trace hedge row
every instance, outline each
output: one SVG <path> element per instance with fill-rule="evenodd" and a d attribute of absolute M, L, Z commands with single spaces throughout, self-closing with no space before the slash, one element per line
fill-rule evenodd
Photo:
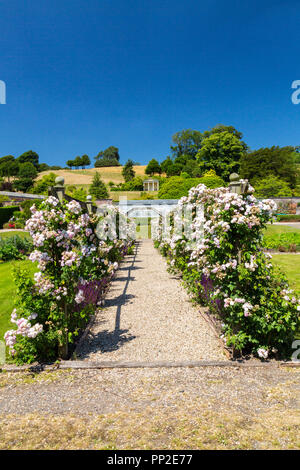
<path fill-rule="evenodd" d="M 277 220 L 280 221 L 289 221 L 300 222 L 300 214 L 285 214 L 283 215 L 277 215 Z"/>
<path fill-rule="evenodd" d="M 3 224 L 4 224 L 9 221 L 9 220 L 13 215 L 14 212 L 19 210 L 19 207 L 17 206 L 7 206 L 5 207 L 0 207 L 0 230 L 3 226 Z"/>

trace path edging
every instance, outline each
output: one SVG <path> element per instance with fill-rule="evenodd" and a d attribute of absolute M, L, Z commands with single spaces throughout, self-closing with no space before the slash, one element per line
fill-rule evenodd
<path fill-rule="evenodd" d="M 28 371 L 33 372 L 51 371 L 58 370 L 90 370 L 142 368 L 191 368 L 214 367 L 220 367 L 224 368 L 228 367 L 243 368 L 269 368 L 290 367 L 296 368 L 300 366 L 300 361 L 273 362 L 257 362 L 227 361 L 180 361 L 176 362 L 168 361 L 144 362 L 108 361 L 79 361 L 69 360 L 51 364 L 41 364 L 18 366 L 3 365 L 0 369 L 1 372 L 24 372 Z"/>

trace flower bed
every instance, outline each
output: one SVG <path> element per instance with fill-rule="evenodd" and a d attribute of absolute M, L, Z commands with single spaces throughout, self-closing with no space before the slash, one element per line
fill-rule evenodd
<path fill-rule="evenodd" d="M 32 279 L 26 271 L 20 269 L 15 271 L 15 280 L 17 287 L 16 309 L 12 312 L 11 321 L 18 327 L 6 332 L 5 339 L 11 355 L 17 363 L 55 360 L 58 356 L 66 357 L 68 353 L 68 343 L 74 343 L 101 301 L 104 290 L 117 268 L 120 261 L 132 244 L 134 229 L 125 222 L 127 237 L 120 239 L 118 235 L 118 226 L 121 216 L 112 207 L 108 216 L 96 215 L 92 216 L 84 212 L 77 201 L 60 203 L 55 197 L 50 197 L 38 208 L 32 207 L 32 217 L 26 222 L 26 229 L 30 232 L 35 250 L 30 254 L 30 261 L 37 262 L 39 270 Z M 95 235 L 99 225 L 102 232 L 102 239 Z M 114 219 L 118 223 L 112 228 Z"/>
<path fill-rule="evenodd" d="M 177 208 L 172 215 L 169 230 L 163 230 L 162 226 L 157 229 L 155 244 L 168 260 L 170 270 L 180 272 L 189 290 L 200 303 L 209 307 L 211 312 L 219 317 L 223 325 L 222 337 L 226 346 L 231 348 L 234 354 L 253 353 L 264 359 L 273 355 L 289 357 L 295 332 L 299 327 L 300 302 L 289 288 L 287 281 L 273 266 L 270 260 L 271 255 L 264 253 L 261 247 L 264 229 L 273 216 L 276 205 L 271 200 L 259 201 L 250 194 L 243 196 L 233 193 L 227 188 L 208 189 L 203 184 L 189 190 L 189 195 L 180 200 Z"/>

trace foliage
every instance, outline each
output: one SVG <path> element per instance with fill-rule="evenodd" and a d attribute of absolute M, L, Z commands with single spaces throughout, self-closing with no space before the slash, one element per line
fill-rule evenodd
<path fill-rule="evenodd" d="M 50 173 L 43 176 L 40 180 L 36 181 L 33 187 L 31 188 L 30 193 L 42 195 L 48 195 L 48 188 L 52 186 L 54 186 L 57 175 L 55 173 L 51 172 Z"/>
<path fill-rule="evenodd" d="M 9 221 L 15 211 L 18 210 L 18 206 L 7 206 L 3 207 L 0 207 L 0 228 L 2 228 L 3 224 L 4 224 Z"/>
<path fill-rule="evenodd" d="M 17 161 L 19 165 L 27 163 L 31 163 L 36 169 L 38 169 L 39 163 L 39 155 L 35 152 L 31 150 L 30 150 L 20 155 L 17 159 Z"/>
<path fill-rule="evenodd" d="M 0 260 L 4 261 L 23 259 L 31 252 L 33 246 L 31 241 L 27 238 L 21 237 L 17 235 L 12 236 L 14 237 L 5 237 L 4 239 L 0 238 Z"/>
<path fill-rule="evenodd" d="M 285 214 L 281 215 L 278 215 L 277 218 L 278 221 L 285 221 L 285 222 L 289 221 L 296 222 L 300 222 L 300 214 L 294 215 L 296 214 Z"/>
<path fill-rule="evenodd" d="M 129 182 L 134 179 L 135 175 L 135 170 L 134 172 L 133 165 L 134 165 L 133 161 L 129 159 L 126 163 L 122 169 L 122 174 L 124 179 L 126 183 Z"/>
<path fill-rule="evenodd" d="M 82 157 L 78 156 L 73 160 L 69 160 L 66 162 L 67 166 L 71 168 L 76 167 L 76 168 L 81 167 L 84 169 L 87 166 L 91 164 L 91 163 L 90 159 L 88 155 L 84 154 Z"/>
<path fill-rule="evenodd" d="M 111 146 L 109 147 L 103 151 L 101 151 L 96 155 L 95 160 L 95 167 L 119 166 L 120 164 L 119 162 L 120 158 L 119 154 L 119 150 L 117 147 Z"/>
<path fill-rule="evenodd" d="M 145 174 L 153 176 L 153 175 L 157 173 L 157 174 L 161 174 L 162 171 L 159 162 L 155 159 L 151 159 L 148 164 L 145 170 Z"/>
<path fill-rule="evenodd" d="M 201 148 L 197 154 L 196 157 L 200 166 L 204 170 L 208 170 L 213 169 L 217 175 L 227 181 L 231 173 L 238 171 L 241 157 L 246 152 L 243 143 L 232 133 L 225 131 L 211 134 L 211 135 L 203 139 Z"/>
<path fill-rule="evenodd" d="M 300 230 L 298 233 L 296 232 L 281 233 L 269 235 L 264 235 L 263 245 L 266 249 L 277 250 L 275 251 L 289 252 L 287 251 L 293 252 L 300 251 Z"/>
<path fill-rule="evenodd" d="M 111 208 L 112 215 L 106 217 L 99 215 L 91 216 L 83 212 L 79 202 L 73 201 L 60 203 L 56 198 L 50 197 L 41 204 L 40 210 L 32 207 L 32 216 L 27 222 L 26 227 L 32 237 L 35 249 L 30 255 L 30 261 L 38 263 L 39 270 L 32 279 L 25 271 L 17 270 L 15 277 L 17 288 L 16 309 L 12 312 L 11 319 L 17 328 L 6 332 L 5 339 L 11 354 L 17 363 L 32 362 L 36 360 L 53 360 L 61 353 L 65 355 L 66 345 L 73 342 L 84 327 L 102 297 L 104 288 L 118 266 L 118 263 L 131 243 L 128 239 L 118 240 L 118 226 L 121 217 L 115 209 Z M 129 226 L 129 235 L 134 231 Z M 112 221 L 118 222 L 113 226 Z"/>
<path fill-rule="evenodd" d="M 210 172 L 205 173 L 202 178 L 194 178 L 178 176 L 171 177 L 167 179 L 161 186 L 159 190 L 158 197 L 160 199 L 179 199 L 184 196 L 188 196 L 188 191 L 193 187 L 201 183 L 206 185 L 208 187 L 213 188 L 217 187 L 224 186 L 224 181 L 219 176 L 218 178 L 212 169 Z"/>
<path fill-rule="evenodd" d="M 90 194 L 96 198 L 97 199 L 107 199 L 109 196 L 106 186 L 102 180 L 101 179 L 99 172 L 96 172 L 93 178 L 92 184 L 91 185 L 89 189 Z"/>
<path fill-rule="evenodd" d="M 268 177 L 260 179 L 256 179 L 254 184 L 255 192 L 255 196 L 259 198 L 280 197 L 290 197 L 293 195 L 291 190 L 288 184 L 285 180 L 279 178 L 273 175 Z"/>
<path fill-rule="evenodd" d="M 171 150 L 174 158 L 175 158 L 181 155 L 187 155 L 193 157 L 195 157 L 201 146 L 202 140 L 202 135 L 200 131 L 189 129 L 185 129 L 176 133 L 172 137 L 172 142 L 176 145 L 171 145 Z"/>
<path fill-rule="evenodd" d="M 159 226 L 156 233 L 156 244 L 169 261 L 170 269 L 181 272 L 185 283 L 200 303 L 209 306 L 211 311 L 223 321 L 223 338 L 227 346 L 232 347 L 234 352 L 253 353 L 264 359 L 273 355 L 289 356 L 291 352 L 291 345 L 300 323 L 300 302 L 289 287 L 285 277 L 275 269 L 269 259 L 271 255 L 263 253 L 262 247 L 262 233 L 276 208 L 276 204 L 272 200 L 259 201 L 249 194 L 243 196 L 232 193 L 228 188 L 208 189 L 202 184 L 191 190 L 188 196 L 181 199 L 171 219 L 171 233 L 163 232 Z M 248 191 L 253 192 L 251 186 Z"/>
<path fill-rule="evenodd" d="M 94 168 L 106 167 L 110 167 L 121 166 L 121 165 L 118 160 L 117 160 L 100 159 L 96 161 L 94 166 L 96 167 Z"/>
<path fill-rule="evenodd" d="M 25 192 L 29 190 L 33 185 L 33 180 L 36 178 L 37 174 L 37 170 L 35 166 L 30 162 L 28 161 L 29 162 L 21 163 L 19 166 L 18 179 L 14 182 L 14 186 L 18 189 L 17 190 Z"/>
<path fill-rule="evenodd" d="M 19 169 L 19 165 L 18 163 L 12 155 L 8 155 L 1 158 L 0 159 L 0 176 L 9 178 L 8 179 L 9 182 L 10 178 L 10 177 L 18 175 Z"/>
<path fill-rule="evenodd" d="M 66 194 L 72 196 L 74 199 L 85 202 L 87 199 L 87 191 L 82 187 L 78 187 L 74 185 L 71 185 L 66 188 Z"/>
<path fill-rule="evenodd" d="M 297 167 L 295 161 L 295 156 L 294 147 L 289 146 L 283 147 L 274 146 L 269 148 L 263 148 L 244 154 L 241 159 L 240 173 L 242 177 L 248 179 L 252 185 L 256 186 L 256 181 L 259 179 L 267 179 L 268 176 L 271 181 L 275 177 L 281 180 L 285 180 L 288 184 L 290 188 L 294 188 L 297 181 Z"/>
<path fill-rule="evenodd" d="M 199 183 L 204 185 L 209 188 L 215 188 L 225 186 L 225 182 L 224 181 L 221 177 L 217 176 L 214 170 L 210 170 L 206 172 L 205 172 L 201 178 L 199 178 Z"/>

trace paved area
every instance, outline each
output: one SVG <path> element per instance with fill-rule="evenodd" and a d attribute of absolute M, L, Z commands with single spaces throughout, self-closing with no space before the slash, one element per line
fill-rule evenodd
<path fill-rule="evenodd" d="M 135 255 L 127 258 L 120 268 L 108 294 L 105 308 L 98 311 L 91 333 L 77 350 L 76 354 L 78 359 L 93 361 L 97 360 L 118 361 L 151 361 L 166 360 L 170 361 L 193 360 L 225 360 L 226 358 L 219 341 L 205 321 L 199 316 L 199 306 L 192 305 L 187 294 L 180 281 L 167 272 L 165 261 L 154 247 L 152 240 L 145 240 L 137 242 L 137 251 Z"/>

